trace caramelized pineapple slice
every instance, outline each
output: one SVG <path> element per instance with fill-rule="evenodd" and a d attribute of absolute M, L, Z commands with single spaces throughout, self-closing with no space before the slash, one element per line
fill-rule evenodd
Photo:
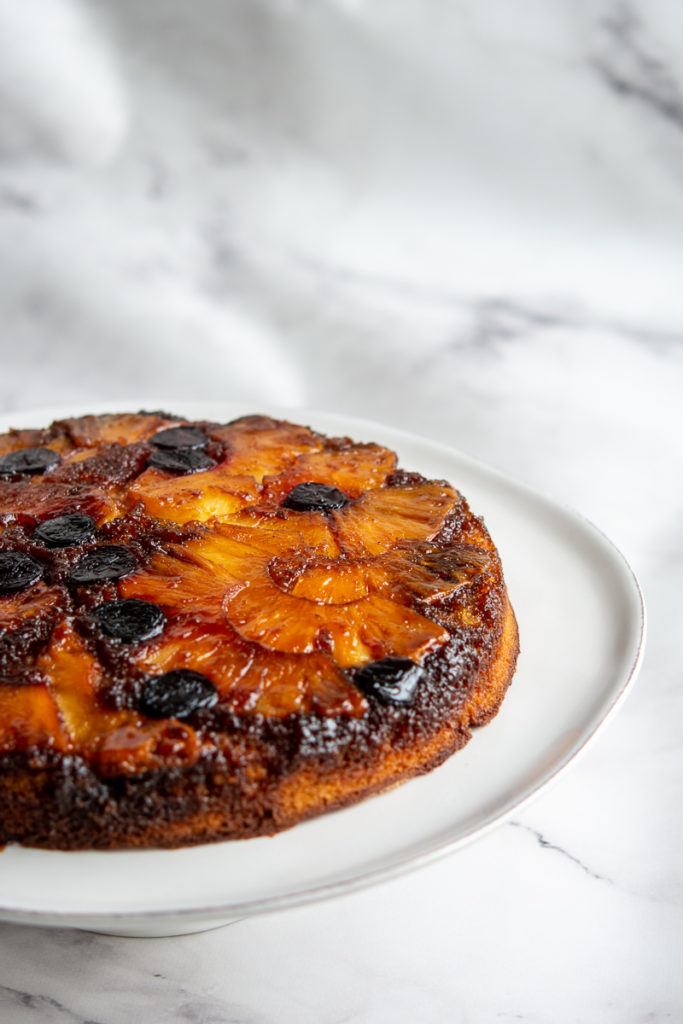
<path fill-rule="evenodd" d="M 226 603 L 249 575 L 265 576 L 272 549 L 280 549 L 283 540 L 264 533 L 265 552 L 244 540 L 228 536 L 211 536 L 178 549 L 172 554 L 153 555 L 150 568 L 121 580 L 121 596 L 142 598 L 158 604 L 170 619 L 164 632 L 133 657 L 135 665 L 151 674 L 159 674 L 174 668 L 188 668 L 201 672 L 213 681 L 224 704 L 236 711 L 270 714 L 287 714 L 297 709 L 332 714 L 344 713 L 359 714 L 365 709 L 364 700 L 346 678 L 321 653 L 312 658 L 289 657 L 250 642 L 235 630 L 226 616 Z M 297 539 L 289 537 L 289 545 Z"/>
<path fill-rule="evenodd" d="M 182 524 L 228 518 L 249 503 L 258 500 L 259 489 L 252 477 L 228 474 L 223 466 L 186 476 L 173 476 L 152 467 L 145 470 L 128 490 L 131 507 L 137 502 L 141 502 L 147 514 L 153 517 Z"/>
<path fill-rule="evenodd" d="M 33 448 L 45 446 L 45 431 L 28 429 L 20 430 L 15 429 L 0 435 L 0 457 L 11 452 L 25 448 Z"/>
<path fill-rule="evenodd" d="M 174 721 L 147 721 L 135 711 L 110 709 L 99 702 L 98 691 L 102 678 L 102 669 L 85 647 L 82 640 L 67 623 L 63 623 L 55 630 L 50 647 L 39 659 L 38 666 L 50 679 L 49 694 L 59 718 L 64 749 L 77 749 L 81 755 L 94 762 L 101 774 L 109 777 L 146 772 L 170 763 L 185 764 L 195 761 L 202 751 L 195 732 L 188 724 Z"/>
<path fill-rule="evenodd" d="M 419 658 L 428 650 L 447 641 L 445 630 L 409 609 L 399 607 L 377 595 L 369 596 L 362 570 L 345 560 L 307 563 L 302 571 L 293 570 L 291 584 L 283 582 L 283 556 L 293 553 L 301 560 L 300 536 L 287 531 L 245 530 L 225 526 L 208 539 L 187 544 L 186 552 L 220 574 L 226 585 L 224 601 L 225 614 L 240 635 L 269 649 L 287 653 L 304 654 L 319 649 L 328 650 L 343 668 L 388 655 L 393 636 L 394 654 Z M 297 586 L 301 588 L 302 596 L 295 595 Z M 314 597 L 316 582 L 321 589 Z M 308 571 L 313 578 L 305 579 Z"/>
<path fill-rule="evenodd" d="M 123 513 L 123 505 L 114 495 L 95 485 L 83 484 L 69 484 L 51 481 L 48 488 L 38 480 L 28 479 L 15 482 L 7 482 L 3 484 L 2 496 L 3 516 L 9 519 L 20 517 L 28 517 L 41 522 L 67 513 L 81 513 L 90 515 L 99 526 Z"/>
<path fill-rule="evenodd" d="M 313 481 L 336 487 L 351 498 L 358 498 L 364 491 L 380 487 L 396 466 L 396 454 L 376 444 L 349 444 L 339 450 L 327 450 L 299 456 L 293 466 L 276 477 L 266 477 L 263 482 L 264 488 L 264 499 L 280 503 L 297 484 Z"/>
<path fill-rule="evenodd" d="M 335 533 L 342 552 L 350 558 L 384 554 L 402 540 L 422 540 L 434 537 L 442 526 L 446 517 L 460 501 L 457 492 L 448 485 L 437 482 L 424 481 L 416 484 L 380 488 L 369 492 L 344 509 L 332 513 Z"/>
<path fill-rule="evenodd" d="M 248 669 L 253 656 L 252 647 L 238 637 L 225 621 L 220 602 L 210 605 L 203 603 L 192 612 L 177 612 L 160 635 L 147 643 L 144 649 L 132 652 L 133 663 L 153 676 L 176 669 L 191 669 L 207 675 L 215 685 L 222 699 L 230 697 L 234 685 Z"/>
<path fill-rule="evenodd" d="M 65 429 L 78 447 L 88 449 L 101 444 L 110 444 L 114 443 L 124 445 L 146 440 L 162 429 L 184 422 L 176 417 L 168 417 L 162 414 L 141 412 L 116 414 L 101 416 L 88 415 L 59 421 L 58 426 Z"/>
<path fill-rule="evenodd" d="M 318 651 L 303 658 L 296 655 L 257 650 L 246 672 L 233 686 L 230 705 L 237 711 L 249 711 L 270 716 L 280 716 L 295 713 L 316 713 L 331 716 L 343 714 L 357 717 L 363 715 L 367 709 L 367 701 L 361 693 L 331 661 L 326 654 Z"/>
<path fill-rule="evenodd" d="M 375 594 L 356 601 L 321 604 L 284 593 L 267 577 L 255 579 L 228 598 L 225 615 L 240 635 L 271 650 L 307 655 L 317 650 L 328 650 L 340 667 L 347 668 L 392 655 L 421 659 L 428 651 L 447 642 L 448 634 L 442 627 L 428 620 L 411 609 Z"/>
<path fill-rule="evenodd" d="M 267 476 L 277 475 L 290 467 L 299 455 L 320 450 L 323 442 L 306 428 L 283 421 L 278 421 L 262 416 L 247 416 L 225 426 L 208 428 L 210 435 L 225 442 L 229 448 L 228 462 L 230 472 L 239 475 L 249 475 L 259 483 Z"/>
<path fill-rule="evenodd" d="M 213 682 L 225 707 L 236 713 L 260 713 L 270 715 L 285 715 L 297 711 L 334 715 L 343 713 L 357 715 L 365 710 L 366 702 L 360 693 L 321 652 L 306 658 L 268 651 L 246 641 L 230 627 L 219 604 L 211 610 L 204 607 L 195 614 L 180 613 L 164 632 L 135 657 L 135 664 L 150 674 L 159 674 L 172 669 L 185 668 L 200 672 Z"/>
<path fill-rule="evenodd" d="M 42 581 L 26 590 L 4 595 L 0 600 L 0 639 L 5 633 L 15 629 L 28 620 L 43 620 L 50 617 L 57 609 L 60 604 L 60 595 L 49 588 Z"/>
<path fill-rule="evenodd" d="M 234 512 L 231 523 L 217 523 L 199 538 L 152 557 L 149 567 L 120 581 L 121 596 L 143 598 L 161 606 L 169 618 L 168 628 L 136 657 L 136 666 L 155 674 L 181 667 L 199 670 L 214 682 L 223 702 L 235 710 L 280 714 L 318 707 L 331 714 L 353 707 L 360 714 L 357 693 L 344 675 L 344 670 L 386 657 L 406 657 L 417 661 L 449 640 L 447 631 L 412 607 L 417 599 L 433 600 L 460 586 L 467 577 L 462 558 L 438 561 L 428 543 L 459 499 L 453 488 L 424 481 L 395 488 L 379 487 L 332 515 L 261 505 Z M 381 467 L 377 481 L 393 466 L 373 447 L 369 464 Z M 338 674 L 329 673 L 332 661 Z"/>
<path fill-rule="evenodd" d="M 435 546 L 428 541 L 418 541 L 411 543 L 401 543 L 388 552 L 369 561 L 366 572 L 373 588 L 394 600 L 411 602 L 415 599 L 429 603 L 442 599 L 469 582 L 477 575 L 490 569 L 490 558 L 477 547 L 467 544 L 459 544 L 444 548 Z"/>
<path fill-rule="evenodd" d="M 247 507 L 231 516 L 227 529 L 235 536 L 237 527 L 259 531 L 251 536 L 258 538 L 269 534 L 275 545 L 272 551 L 276 554 L 289 549 L 294 550 L 300 548 L 324 557 L 336 558 L 340 552 L 329 517 L 323 516 L 316 512 L 293 512 L 285 508 Z M 274 540 L 275 537 L 282 537 L 280 542 Z M 248 535 L 244 533 L 240 535 L 246 539 Z"/>
<path fill-rule="evenodd" d="M 121 596 L 136 597 L 157 603 L 171 619 L 168 628 L 142 653 L 135 664 L 154 674 L 178 667 L 192 668 L 210 677 L 224 698 L 246 708 L 261 708 L 259 693 L 268 706 L 274 702 L 271 690 L 285 674 L 290 681 L 282 685 L 297 705 L 323 702 L 319 692 L 326 673 L 314 671 L 306 657 L 282 663 L 271 685 L 266 683 L 270 655 L 318 655 L 326 651 L 341 669 L 390 655 L 420 658 L 429 650 L 448 641 L 445 630 L 412 610 L 378 594 L 369 594 L 361 569 L 346 562 L 312 563 L 311 578 L 293 568 L 291 584 L 283 582 L 283 561 L 301 545 L 298 535 L 224 526 L 218 531 L 166 554 L 154 554 L 149 567 L 120 581 Z M 346 705 L 353 691 L 340 676 L 338 685 L 324 684 L 335 708 Z M 287 592 L 287 587 L 309 589 L 305 598 Z M 317 595 L 313 594 L 322 571 L 328 580 Z M 257 697 L 248 693 L 258 681 Z"/>
<path fill-rule="evenodd" d="M 228 569 L 223 570 L 220 565 L 199 564 L 189 550 L 178 547 L 166 553 L 155 553 L 148 568 L 127 576 L 119 581 L 119 592 L 122 598 L 139 598 L 156 604 L 169 614 L 193 609 L 198 617 L 202 618 L 205 610 L 219 609 L 229 588 L 239 582 L 234 574 Z"/>
<path fill-rule="evenodd" d="M 271 579 L 280 589 L 298 598 L 303 598 L 319 604 L 344 604 L 359 600 L 368 595 L 368 584 L 366 566 L 361 563 L 352 561 L 311 558 L 297 554 L 272 559 L 268 565 L 268 572 Z"/>
<path fill-rule="evenodd" d="M 43 684 L 31 684 L 13 685 L 3 682 L 0 686 L 0 752 L 23 751 L 33 747 L 65 752 L 72 750 L 72 743 L 62 721 L 58 707 L 47 686 Z"/>
<path fill-rule="evenodd" d="M 65 620 L 55 629 L 49 647 L 41 654 L 35 666 L 50 679 L 50 692 L 56 703 L 70 738 L 80 750 L 91 752 L 102 734 L 134 718 L 130 712 L 105 709 L 98 701 L 97 692 L 102 676 L 102 668 L 88 651 L 79 636 Z"/>
<path fill-rule="evenodd" d="M 11 430 L 7 433 L 0 435 L 0 457 L 11 452 L 23 449 L 45 447 L 57 452 L 62 456 L 72 450 L 73 444 L 67 436 L 63 435 L 51 437 L 49 431 L 40 429 L 23 429 L 21 430 Z"/>

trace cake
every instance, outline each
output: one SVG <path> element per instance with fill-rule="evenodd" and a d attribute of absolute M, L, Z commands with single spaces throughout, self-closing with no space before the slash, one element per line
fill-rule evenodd
<path fill-rule="evenodd" d="M 451 484 L 398 468 L 395 454 L 381 445 L 325 436 L 306 427 L 256 414 L 224 424 L 187 420 L 161 411 L 64 418 L 43 429 L 11 431 L 0 437 L 0 841 L 61 850 L 179 846 L 273 834 L 324 812 L 349 805 L 439 766 L 497 713 L 514 672 L 519 640 L 498 553 L 481 519 Z"/>

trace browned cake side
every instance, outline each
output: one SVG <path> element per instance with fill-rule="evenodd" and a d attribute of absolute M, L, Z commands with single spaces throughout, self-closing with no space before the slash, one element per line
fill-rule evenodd
<path fill-rule="evenodd" d="M 224 425 L 184 420 L 161 412 L 63 420 L 44 430 L 14 432 L 0 437 L 0 840 L 58 849 L 172 846 L 273 833 L 324 811 L 343 806 L 437 766 L 497 712 L 514 671 L 519 646 L 497 551 L 483 525 L 452 486 L 397 469 L 394 454 L 381 446 L 327 437 L 295 425 L 255 415 Z"/>

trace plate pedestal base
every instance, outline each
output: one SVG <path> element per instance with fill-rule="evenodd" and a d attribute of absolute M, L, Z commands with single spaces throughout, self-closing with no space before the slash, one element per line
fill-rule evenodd
<path fill-rule="evenodd" d="M 238 923 L 244 918 L 230 918 L 215 920 L 209 920 L 197 918 L 189 918 L 168 919 L 164 917 L 157 920 L 152 918 L 145 920 L 134 920 L 127 922 L 122 921 L 120 927 L 90 927 L 82 929 L 97 934 L 128 938 L 161 938 L 187 935 L 217 929 Z"/>

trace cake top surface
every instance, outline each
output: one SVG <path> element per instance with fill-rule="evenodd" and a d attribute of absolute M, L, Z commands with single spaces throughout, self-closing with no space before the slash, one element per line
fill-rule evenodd
<path fill-rule="evenodd" d="M 220 721 L 286 720 L 295 715 L 352 721 L 414 705 L 426 663 L 437 663 L 456 633 L 472 648 L 485 641 L 487 620 L 493 620 L 498 561 L 488 535 L 452 486 L 397 469 L 395 453 L 380 445 L 324 436 L 308 428 L 263 416 L 246 416 L 227 424 L 192 422 L 160 412 L 61 419 L 44 430 L 12 431 L 0 437 L 0 751 L 46 749 L 81 755 L 103 775 L 136 773 L 170 761 L 197 758 L 206 745 L 216 744 Z M 467 663 L 464 641 L 457 656 Z"/>

